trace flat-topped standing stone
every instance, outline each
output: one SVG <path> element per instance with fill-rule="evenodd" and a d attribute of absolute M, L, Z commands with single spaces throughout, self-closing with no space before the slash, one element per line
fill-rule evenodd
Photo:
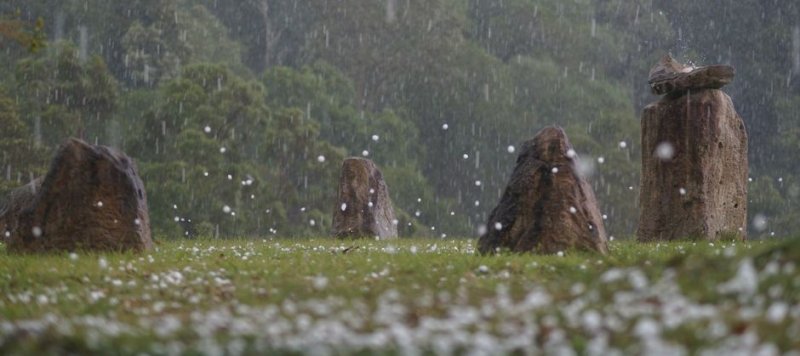
<path fill-rule="evenodd" d="M 385 239 L 397 237 L 396 219 L 387 186 L 379 169 L 371 160 L 353 157 L 345 159 L 342 166 L 338 190 L 338 196 L 333 215 L 333 235 L 338 238 L 351 237 L 365 237 Z"/>
<path fill-rule="evenodd" d="M 642 169 L 640 195 L 640 213 L 637 237 L 638 241 L 661 241 L 690 238 L 716 240 L 727 235 L 744 239 L 746 234 L 748 161 L 747 156 L 747 135 L 743 121 L 736 112 L 729 96 L 717 89 L 696 89 L 678 97 L 666 96 L 659 101 L 645 107 L 642 119 Z"/>
<path fill-rule="evenodd" d="M 691 89 L 718 89 L 730 83 L 733 79 L 736 72 L 732 66 L 724 65 L 713 65 L 694 68 L 675 61 L 670 55 L 666 55 L 651 69 L 648 82 L 650 84 L 652 93 L 658 95 L 675 93 L 679 94 Z"/>
<path fill-rule="evenodd" d="M 576 167 L 576 155 L 563 130 L 556 126 L 543 129 L 531 140 L 525 142 L 510 180 L 500 201 L 491 213 L 485 233 L 479 239 L 478 248 L 481 253 L 489 254 L 499 250 L 507 250 L 515 252 L 533 252 L 552 254 L 572 248 L 607 253 L 607 237 L 599 209 L 591 186 L 580 176 Z"/>
<path fill-rule="evenodd" d="M 125 155 L 108 147 L 91 145 L 76 139 L 71 139 L 61 146 L 39 188 L 32 199 L 23 199 L 25 206 L 11 208 L 19 211 L 16 216 L 8 215 L 13 221 L 5 223 L 12 228 L 7 240 L 9 252 L 32 252 L 89 250 L 104 251 L 145 250 L 153 247 L 151 236 L 145 191 L 133 161 Z"/>

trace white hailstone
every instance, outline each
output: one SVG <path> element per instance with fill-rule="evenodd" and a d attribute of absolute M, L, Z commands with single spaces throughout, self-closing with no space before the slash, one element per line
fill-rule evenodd
<path fill-rule="evenodd" d="M 465 153 L 462 155 L 462 158 L 466 160 L 467 159 L 469 158 L 469 155 Z"/>
<path fill-rule="evenodd" d="M 603 220 L 607 220 L 608 216 L 605 214 L 603 214 L 602 217 Z"/>
<path fill-rule="evenodd" d="M 347 209 L 347 205 L 346 203 L 342 203 L 340 207 L 341 211 L 343 211 L 343 212 Z"/>
<path fill-rule="evenodd" d="M 301 212 L 305 212 L 306 210 L 306 208 L 305 207 L 301 207 L 300 210 Z"/>
<path fill-rule="evenodd" d="M 412 245 L 409 249 L 409 252 L 413 254 L 416 254 L 418 250 L 417 246 L 416 245 Z"/>
<path fill-rule="evenodd" d="M 421 198 L 417 198 L 417 202 L 420 203 L 421 203 L 422 199 Z"/>
<path fill-rule="evenodd" d="M 221 152 L 219 153 L 225 153 L 227 149 L 225 147 L 221 147 L 219 151 Z"/>
<path fill-rule="evenodd" d="M 369 189 L 369 194 L 374 194 L 375 192 L 376 191 L 372 188 Z"/>
<path fill-rule="evenodd" d="M 435 231 L 435 226 L 431 226 L 431 230 L 434 231 Z"/>
<path fill-rule="evenodd" d="M 628 188 L 629 190 L 633 190 L 635 188 L 633 186 L 629 186 Z"/>
<path fill-rule="evenodd" d="M 45 295 L 38 295 L 37 298 L 37 303 L 41 305 L 42 304 L 47 304 L 48 302 L 48 297 Z"/>
<path fill-rule="evenodd" d="M 371 137 L 372 140 L 376 142 L 379 141 L 379 135 L 375 134 L 374 133 Z"/>
<path fill-rule="evenodd" d="M 175 222 L 179 222 L 180 220 L 181 219 L 177 216 L 175 216 L 174 219 Z"/>
<path fill-rule="evenodd" d="M 253 194 L 250 195 L 251 200 L 254 199 L 255 199 L 255 195 Z"/>
<path fill-rule="evenodd" d="M 572 205 L 569 209 L 570 213 L 574 214 L 577 213 L 577 209 L 573 206 Z"/>
<path fill-rule="evenodd" d="M 4 234 L 5 237 L 8 238 L 11 236 L 11 232 L 9 231 L 5 231 Z"/>
<path fill-rule="evenodd" d="M 173 209 L 177 209 L 177 205 L 175 204 L 173 204 Z"/>
<path fill-rule="evenodd" d="M 414 213 L 416 217 L 418 217 L 422 214 L 421 213 L 418 209 L 417 211 L 414 212 L 416 213 Z"/>
<path fill-rule="evenodd" d="M 232 215 L 230 216 L 236 216 L 236 213 L 232 211 L 230 214 Z"/>
<path fill-rule="evenodd" d="M 447 237 L 447 234 L 443 233 L 439 236 L 443 239 Z"/>
<path fill-rule="evenodd" d="M 108 267 L 108 263 L 106 259 L 102 257 L 98 260 L 98 264 L 101 269 L 105 269 Z"/>
<path fill-rule="evenodd" d="M 210 133 L 211 131 L 211 127 L 209 126 L 205 126 L 204 131 L 206 133 Z"/>
<path fill-rule="evenodd" d="M 34 226 L 31 231 L 34 237 L 40 237 L 42 234 L 42 230 L 40 227 L 36 226 Z"/>
<path fill-rule="evenodd" d="M 328 280 L 326 277 L 322 276 L 317 276 L 312 278 L 312 285 L 314 289 L 318 290 L 322 290 L 326 288 L 328 284 Z"/>
<path fill-rule="evenodd" d="M 775 324 L 783 322 L 786 317 L 786 315 L 789 310 L 789 305 L 783 302 L 775 302 L 766 310 L 766 319 L 771 323 Z"/>
<path fill-rule="evenodd" d="M 98 201 L 97 203 L 96 201 L 96 206 L 99 207 L 103 207 L 103 203 L 102 201 Z"/>
<path fill-rule="evenodd" d="M 614 236 L 612 235 L 610 236 L 609 237 L 609 241 L 614 241 Z"/>
<path fill-rule="evenodd" d="M 748 182 L 752 182 L 753 181 L 752 177 L 748 177 Z"/>
<path fill-rule="evenodd" d="M 566 156 L 569 158 L 574 158 L 577 154 L 575 150 L 573 149 L 568 149 L 566 153 Z"/>
<path fill-rule="evenodd" d="M 597 158 L 597 162 L 600 164 L 603 164 L 605 162 L 605 158 L 601 156 Z"/>
<path fill-rule="evenodd" d="M 227 177 L 228 180 L 232 180 L 233 176 L 230 174 L 228 174 Z"/>
<path fill-rule="evenodd" d="M 445 122 L 442 126 L 443 131 L 444 130 L 448 130 L 449 129 L 449 125 L 446 123 Z"/>
<path fill-rule="evenodd" d="M 760 232 L 765 230 L 767 226 L 767 220 L 766 216 L 760 213 L 759 213 L 754 216 L 754 217 L 752 221 L 752 225 L 754 229 Z"/>
<path fill-rule="evenodd" d="M 366 156 L 365 157 L 369 155 L 369 151 L 367 150 L 363 150 L 362 152 L 362 156 Z"/>
<path fill-rule="evenodd" d="M 374 206 L 372 205 L 374 205 L 372 201 L 369 201 L 368 203 L 368 207 L 370 207 L 370 208 Z"/>
<path fill-rule="evenodd" d="M 226 214 L 231 212 L 231 208 L 227 205 L 224 205 L 223 208 L 223 212 L 226 213 Z"/>
<path fill-rule="evenodd" d="M 392 222 L 393 225 L 397 226 L 399 223 L 400 222 L 396 219 L 393 219 Z"/>
<path fill-rule="evenodd" d="M 326 159 L 324 155 L 320 155 L 317 157 L 317 161 L 320 163 L 324 163 Z"/>
<path fill-rule="evenodd" d="M 315 226 L 316 225 L 316 221 L 314 219 L 310 219 L 309 221 L 309 225 L 311 226 Z"/>
<path fill-rule="evenodd" d="M 502 230 L 503 226 L 502 223 L 498 222 L 497 221 L 494 225 L 495 230 L 499 231 Z"/>
<path fill-rule="evenodd" d="M 485 265 L 480 265 L 478 268 L 478 272 L 484 274 L 489 272 L 489 268 Z"/>
<path fill-rule="evenodd" d="M 783 182 L 783 177 L 779 177 L 778 180 L 778 182 Z"/>
<path fill-rule="evenodd" d="M 482 182 L 480 180 L 476 180 L 475 182 L 475 186 L 481 186 Z"/>
<path fill-rule="evenodd" d="M 507 148 L 508 153 L 514 153 L 515 151 L 515 147 L 513 145 L 509 145 Z"/>
<path fill-rule="evenodd" d="M 269 214 L 271 211 L 271 209 L 267 209 L 266 208 L 265 213 Z"/>
<path fill-rule="evenodd" d="M 480 205 L 480 201 L 476 200 L 474 203 L 474 204 L 476 207 Z"/>
<path fill-rule="evenodd" d="M 207 171 L 203 173 L 205 177 L 206 175 L 206 178 L 209 174 L 209 171 L 208 173 Z"/>
<path fill-rule="evenodd" d="M 625 148 L 627 147 L 627 143 L 624 141 L 620 141 L 619 143 L 619 147 L 621 148 Z"/>
<path fill-rule="evenodd" d="M 134 219 L 134 224 L 138 226 L 139 225 L 141 224 L 141 220 L 137 218 Z"/>
<path fill-rule="evenodd" d="M 558 257 L 562 257 L 564 256 L 564 252 L 562 251 L 558 251 L 557 254 Z"/>
<path fill-rule="evenodd" d="M 451 216 L 454 216 L 455 214 L 454 210 L 453 212 L 452 210 L 450 213 Z"/>
<path fill-rule="evenodd" d="M 665 141 L 658 144 L 656 148 L 655 153 L 658 158 L 663 161 L 671 160 L 674 156 L 675 150 L 674 146 L 670 143 Z"/>
<path fill-rule="evenodd" d="M 679 194 L 681 195 L 685 195 L 687 192 L 685 188 L 679 188 Z"/>
<path fill-rule="evenodd" d="M 487 230 L 487 226 L 482 224 L 477 227 L 477 231 L 478 235 L 482 236 L 482 235 L 486 234 Z"/>
<path fill-rule="evenodd" d="M 70 260 L 74 261 L 78 259 L 78 254 L 74 252 L 70 253 L 69 256 Z"/>
<path fill-rule="evenodd" d="M 551 170 L 552 173 L 554 174 L 558 173 L 559 169 L 557 167 L 553 167 Z"/>

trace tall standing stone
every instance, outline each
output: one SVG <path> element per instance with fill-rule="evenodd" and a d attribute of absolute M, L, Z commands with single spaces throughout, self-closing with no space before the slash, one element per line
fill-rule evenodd
<path fill-rule="evenodd" d="M 153 247 L 150 230 L 146 196 L 143 184 L 137 173 L 134 162 L 128 156 L 108 147 L 91 145 L 76 139 L 70 139 L 60 147 L 44 179 L 31 184 L 37 188 L 35 192 L 28 186 L 22 188 L 23 199 L 10 199 L 10 205 L 0 219 L 9 228 L 7 242 L 9 252 L 36 252 L 86 250 L 105 251 L 145 250 Z"/>
<path fill-rule="evenodd" d="M 500 201 L 491 213 L 486 231 L 480 238 L 478 244 L 479 253 L 490 254 L 500 249 L 515 252 L 534 252 L 550 254 L 574 248 L 607 254 L 607 238 L 600 212 L 593 190 L 577 169 L 576 162 L 577 156 L 563 130 L 556 126 L 543 129 L 531 140 L 524 143 L 513 173 Z"/>
<path fill-rule="evenodd" d="M 350 157 L 344 160 L 339 182 L 338 195 L 333 214 L 333 235 L 340 238 L 351 237 L 377 237 L 381 239 L 397 238 L 397 222 L 387 186 L 378 167 L 370 159 Z"/>
<path fill-rule="evenodd" d="M 733 68 L 726 66 L 713 66 L 688 69 L 677 63 L 678 72 L 660 71 L 654 70 L 671 58 L 665 58 L 654 69 L 650 82 L 654 93 L 665 94 L 660 100 L 645 107 L 641 126 L 642 165 L 639 226 L 636 234 L 639 241 L 663 241 L 688 238 L 715 240 L 725 237 L 746 238 L 748 160 L 747 162 L 747 135 L 743 121 L 736 112 L 730 97 L 717 88 L 733 80 Z"/>

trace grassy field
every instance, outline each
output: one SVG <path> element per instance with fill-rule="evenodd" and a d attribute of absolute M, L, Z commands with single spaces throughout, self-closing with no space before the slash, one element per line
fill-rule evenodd
<path fill-rule="evenodd" d="M 607 257 L 572 252 L 562 256 L 504 255 L 486 257 L 475 255 L 475 240 L 406 239 L 393 241 L 276 240 L 162 241 L 157 250 L 146 254 L 72 254 L 41 256 L 10 256 L 0 247 L 0 354 L 139 354 L 343 353 L 438 354 L 461 353 L 492 354 L 517 352 L 597 355 L 729 353 L 772 355 L 800 349 L 800 244 L 795 241 L 643 244 L 614 242 Z"/>

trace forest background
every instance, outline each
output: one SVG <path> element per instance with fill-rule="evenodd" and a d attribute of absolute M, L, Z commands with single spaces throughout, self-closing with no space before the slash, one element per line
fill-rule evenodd
<path fill-rule="evenodd" d="M 70 135 L 118 148 L 136 159 L 147 189 L 153 228 L 159 237 L 198 236 L 317 236 L 329 234 L 340 163 L 344 157 L 365 155 L 381 166 L 399 215 L 401 236 L 474 236 L 499 197 L 517 156 L 513 150 L 543 127 L 555 124 L 565 127 L 596 192 L 612 236 L 631 237 L 636 227 L 640 158 L 639 116 L 643 107 L 659 98 L 652 96 L 646 83 L 649 68 L 665 53 L 697 65 L 724 63 L 736 67 L 736 80 L 725 88 L 747 125 L 750 141 L 749 236 L 785 236 L 800 231 L 800 176 L 795 159 L 800 147 L 800 4 L 792 1 L 502 0 L 162 0 L 6 0 L 0 6 L 0 195 L 43 174 L 55 149 Z"/>

